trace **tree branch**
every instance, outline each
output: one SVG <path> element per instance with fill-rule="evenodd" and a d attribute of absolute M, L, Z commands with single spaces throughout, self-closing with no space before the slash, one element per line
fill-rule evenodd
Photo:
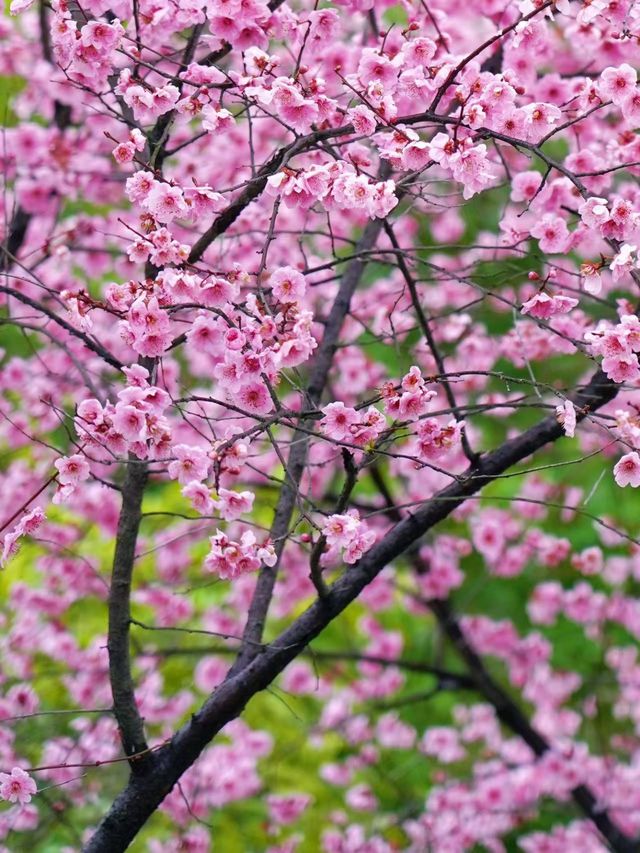
<path fill-rule="evenodd" d="M 108 636 L 109 670 L 114 712 L 118 725 L 125 754 L 129 756 L 145 753 L 143 757 L 130 761 L 132 773 L 145 771 L 153 761 L 145 738 L 143 723 L 137 707 L 132 679 L 129 640 L 131 620 L 130 599 L 132 576 L 136 544 L 140 525 L 142 500 L 148 476 L 146 463 L 130 455 L 125 479 L 122 489 L 122 501 L 119 519 L 109 597 L 109 617 Z"/>

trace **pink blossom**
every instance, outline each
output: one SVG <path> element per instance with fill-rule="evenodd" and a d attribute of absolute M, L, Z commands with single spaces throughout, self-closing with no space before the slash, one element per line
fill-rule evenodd
<path fill-rule="evenodd" d="M 307 795 L 301 794 L 291 794 L 289 795 L 271 795 L 267 797 L 267 804 L 271 820 L 278 824 L 286 825 L 292 823 L 301 815 L 311 802 L 311 798 Z"/>
<path fill-rule="evenodd" d="M 54 503 L 62 503 L 76 492 L 78 485 L 89 477 L 90 471 L 88 462 L 81 454 L 75 454 L 74 455 L 56 460 L 54 464 L 58 471 L 57 481 L 58 485 L 57 491 L 52 499 Z"/>
<path fill-rule="evenodd" d="M 352 564 L 356 563 L 373 544 L 376 537 L 374 531 L 367 530 L 365 523 L 360 520 L 357 510 L 351 510 L 346 514 L 336 514 L 329 516 L 322 530 L 328 544 L 336 549 L 343 550 L 343 558 L 345 563 Z M 323 555 L 323 561 L 327 555 Z"/>
<path fill-rule="evenodd" d="M 416 429 L 416 451 L 419 457 L 431 461 L 437 460 L 448 453 L 459 444 L 463 422 L 452 419 L 444 425 L 436 418 L 429 418 L 420 421 Z"/>
<path fill-rule="evenodd" d="M 346 791 L 345 798 L 345 802 L 352 808 L 358 811 L 374 811 L 378 805 L 378 801 L 370 787 L 365 784 L 359 784 Z"/>
<path fill-rule="evenodd" d="M 255 497 L 254 493 L 248 491 L 236 492 L 220 487 L 218 490 L 218 499 L 213 502 L 223 519 L 229 521 L 234 520 L 251 511 Z"/>
<path fill-rule="evenodd" d="M 142 409 L 132 405 L 123 405 L 119 402 L 116 406 L 112 421 L 114 427 L 128 442 L 145 441 L 148 435 L 146 415 Z"/>
<path fill-rule="evenodd" d="M 618 67 L 609 66 L 602 71 L 598 83 L 598 90 L 600 95 L 603 100 L 610 100 L 619 105 L 626 96 L 635 88 L 637 80 L 637 74 L 634 68 L 624 62 Z"/>
<path fill-rule="evenodd" d="M 578 304 L 578 300 L 571 297 L 556 294 L 552 296 L 545 291 L 540 291 L 522 305 L 521 314 L 528 314 L 538 319 L 542 319 L 546 320 L 557 314 L 563 314 L 569 312 Z"/>
<path fill-rule="evenodd" d="M 623 353 L 623 354 L 608 356 L 603 359 L 602 364 L 602 369 L 609 378 L 616 382 L 621 383 L 634 381 L 640 377 L 640 367 L 638 357 L 632 353 Z"/>
<path fill-rule="evenodd" d="M 362 56 L 358 68 L 358 75 L 360 80 L 365 86 L 374 81 L 382 83 L 386 89 L 391 88 L 397 79 L 397 73 L 391 61 L 377 50 L 366 48 L 362 51 Z"/>
<path fill-rule="evenodd" d="M 368 136 L 374 133 L 377 126 L 376 115 L 364 105 L 359 105 L 347 111 L 347 119 L 354 127 L 355 132 L 360 135 Z"/>
<path fill-rule="evenodd" d="M 273 408 L 273 402 L 267 388 L 263 381 L 250 381 L 242 385 L 237 393 L 237 405 L 249 414 L 261 416 L 269 413 Z"/>
<path fill-rule="evenodd" d="M 543 103 L 534 103 L 528 105 L 523 108 L 526 116 L 526 120 L 527 135 L 528 139 L 537 143 L 550 133 L 551 133 L 556 126 L 561 123 L 562 114 L 559 108 L 553 104 Z"/>
<path fill-rule="evenodd" d="M 234 117 L 228 110 L 221 108 L 217 109 L 210 105 L 206 105 L 202 110 L 202 126 L 204 130 L 218 134 L 226 133 L 233 128 L 235 123 Z"/>
<path fill-rule="evenodd" d="M 36 0 L 12 0 L 10 7 L 10 12 L 12 15 L 16 15 L 30 8 Z"/>
<path fill-rule="evenodd" d="M 570 235 L 565 221 L 559 217 L 550 214 L 543 217 L 533 225 L 530 232 L 532 237 L 539 239 L 539 247 L 541 251 L 552 253 L 561 253 L 565 251 L 567 247 Z"/>
<path fill-rule="evenodd" d="M 41 507 L 37 506 L 28 511 L 10 531 L 4 535 L 2 553 L 0 556 L 0 568 L 3 568 L 11 557 L 17 553 L 19 546 L 19 540 L 23 537 L 35 533 L 45 519 L 45 514 Z"/>
<path fill-rule="evenodd" d="M 634 488 L 640 486 L 640 456 L 634 451 L 623 455 L 614 467 L 614 475 L 617 485 L 622 487 L 630 485 Z"/>
<path fill-rule="evenodd" d="M 185 484 L 180 493 L 189 500 L 193 508 L 202 515 L 207 515 L 212 514 L 215 508 L 215 504 L 211 496 L 209 489 L 201 482 L 194 480 Z"/>
<path fill-rule="evenodd" d="M 463 184 L 463 197 L 467 199 L 491 185 L 494 180 L 494 174 L 488 156 L 487 148 L 483 143 L 476 146 L 464 149 L 451 155 L 448 159 L 448 163 L 452 170 L 453 178 Z"/>
<path fill-rule="evenodd" d="M 269 281 L 274 296 L 279 302 L 286 303 L 300 302 L 304 296 L 306 289 L 306 285 L 304 277 L 299 271 L 291 267 L 283 267 L 272 272 Z"/>
<path fill-rule="evenodd" d="M 556 407 L 556 416 L 558 421 L 564 429 L 565 435 L 572 438 L 575 434 L 576 422 L 576 412 L 573 403 L 569 400 L 565 400 L 563 405 Z"/>
<path fill-rule="evenodd" d="M 536 194 L 542 182 L 542 175 L 538 172 L 530 171 L 520 172 L 514 176 L 512 183 L 511 200 L 515 202 L 524 201 L 531 201 Z"/>
<path fill-rule="evenodd" d="M 64 486 L 75 486 L 89 477 L 89 465 L 85 457 L 79 454 L 74 455 L 56 460 L 54 464 L 58 471 L 58 482 Z"/>
<path fill-rule="evenodd" d="M 637 266 L 637 261 L 634 256 L 637 250 L 637 246 L 624 243 L 621 247 L 609 266 L 614 281 L 618 281 L 623 275 L 630 272 L 633 268 Z"/>
<path fill-rule="evenodd" d="M 599 228 L 607 222 L 610 218 L 610 214 L 608 208 L 606 199 L 597 197 L 590 197 L 580 205 L 578 209 L 583 222 L 589 227 L 594 228 Z"/>
<path fill-rule="evenodd" d="M 336 402 L 325 406 L 322 410 L 324 416 L 320 423 L 320 429 L 330 438 L 336 441 L 349 441 L 351 437 L 351 427 L 357 424 L 359 420 L 359 415 L 354 409 L 347 407 L 341 402 Z"/>
<path fill-rule="evenodd" d="M 113 156 L 117 163 L 122 164 L 132 162 L 135 156 L 136 150 L 134 144 L 128 141 L 118 144 L 113 151 Z"/>
<path fill-rule="evenodd" d="M 37 787 L 35 782 L 25 771 L 18 767 L 14 767 L 10 774 L 4 773 L 0 773 L 0 798 L 13 803 L 25 804 L 30 802 L 33 794 L 37 793 Z"/>
<path fill-rule="evenodd" d="M 182 191 L 179 187 L 170 185 L 165 183 L 156 182 L 151 190 L 145 200 L 145 206 L 160 222 L 167 223 L 176 218 L 184 217 L 188 213 L 188 209 L 185 203 Z"/>
<path fill-rule="evenodd" d="M 176 479 L 182 484 L 187 485 L 194 481 L 200 482 L 207 477 L 210 465 L 210 461 L 205 451 L 198 447 L 182 444 L 172 447 L 173 461 L 169 463 L 168 470 L 169 475 L 172 479 Z"/>
<path fill-rule="evenodd" d="M 268 541 L 262 545 L 257 544 L 254 534 L 248 531 L 243 534 L 239 542 L 230 540 L 225 534 L 218 530 L 215 536 L 210 538 L 210 550 L 205 560 L 205 568 L 216 574 L 222 579 L 234 579 L 243 574 L 257 571 L 263 563 L 269 566 L 275 565 L 277 558 L 273 545 Z"/>

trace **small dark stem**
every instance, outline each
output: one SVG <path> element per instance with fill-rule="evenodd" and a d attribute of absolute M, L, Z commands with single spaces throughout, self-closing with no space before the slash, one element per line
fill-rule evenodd
<path fill-rule="evenodd" d="M 440 383 L 444 389 L 446 398 L 457 421 L 461 423 L 463 419 L 459 411 L 450 383 L 446 377 L 446 370 L 444 360 L 439 350 L 428 319 L 422 307 L 414 280 L 409 270 L 399 244 L 391 225 L 385 221 L 385 230 L 397 254 L 397 262 L 410 294 L 411 300 L 417 319 L 441 376 Z M 464 425 L 461 429 L 461 443 L 463 451 L 472 466 L 476 464 L 480 455 L 471 449 Z"/>

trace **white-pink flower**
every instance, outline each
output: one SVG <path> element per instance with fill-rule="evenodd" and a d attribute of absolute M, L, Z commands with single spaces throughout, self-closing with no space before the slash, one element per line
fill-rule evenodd
<path fill-rule="evenodd" d="M 343 551 L 343 559 L 346 564 L 355 564 L 373 544 L 376 537 L 375 532 L 367 529 L 365 522 L 361 521 L 358 511 L 354 509 L 345 514 L 334 514 L 328 517 L 322 531 L 328 544 L 333 552 Z M 329 557 L 330 552 L 322 557 Z M 323 558 L 322 563 L 327 561 Z"/>
<path fill-rule="evenodd" d="M 608 67 L 603 70 L 598 83 L 598 89 L 600 96 L 603 100 L 611 100 L 614 104 L 618 104 L 635 88 L 637 80 L 637 74 L 634 68 L 624 62 L 618 67 Z"/>
<path fill-rule="evenodd" d="M 551 253 L 561 253 L 566 250 L 569 242 L 570 234 L 565 222 L 562 218 L 550 214 L 544 216 L 531 227 L 531 236 L 537 238 L 539 242 L 539 247 L 542 252 Z"/>
<path fill-rule="evenodd" d="M 208 515 L 213 512 L 215 505 L 208 488 L 202 483 L 195 480 L 186 484 L 181 491 L 181 494 L 189 500 L 193 508 L 202 515 Z"/>
<path fill-rule="evenodd" d="M 40 506 L 36 506 L 22 517 L 16 526 L 4 535 L 2 552 L 0 556 L 0 568 L 3 568 L 11 557 L 17 553 L 19 546 L 19 540 L 26 535 L 31 535 L 36 532 L 45 519 L 45 514 Z"/>
<path fill-rule="evenodd" d="M 606 199 L 598 197 L 590 197 L 578 207 L 578 211 L 585 225 L 591 228 L 599 228 L 611 219 Z"/>
<path fill-rule="evenodd" d="M 346 406 L 341 402 L 335 402 L 325 406 L 322 410 L 324 416 L 320 423 L 320 428 L 326 436 L 338 442 L 352 439 L 351 427 L 360 421 L 358 413 L 355 409 Z"/>
<path fill-rule="evenodd" d="M 14 767 L 10 774 L 4 773 L 0 773 L 0 798 L 9 802 L 14 803 L 26 804 L 30 802 L 33 794 L 37 793 L 37 787 L 35 782 L 25 771 L 18 767 Z"/>
<path fill-rule="evenodd" d="M 251 511 L 255 497 L 254 493 L 247 491 L 237 492 L 220 487 L 218 491 L 218 500 L 214 501 L 214 505 L 224 520 L 231 521 L 237 519 L 242 515 Z"/>
<path fill-rule="evenodd" d="M 210 467 L 210 460 L 205 451 L 198 447 L 184 444 L 173 446 L 172 453 L 174 460 L 168 465 L 168 472 L 170 477 L 177 480 L 182 484 L 186 485 L 194 481 L 200 482 L 206 478 Z"/>
<path fill-rule="evenodd" d="M 578 304 L 578 300 L 573 298 L 560 295 L 550 295 L 544 291 L 540 291 L 524 303 L 521 309 L 521 314 L 528 314 L 533 317 L 546 320 L 557 314 L 567 313 Z"/>
<path fill-rule="evenodd" d="M 575 434 L 576 422 L 576 411 L 574 405 L 570 400 L 566 400 L 563 405 L 556 407 L 556 416 L 558 421 L 563 428 L 565 433 L 569 437 L 573 437 Z"/>
<path fill-rule="evenodd" d="M 271 275 L 269 282 L 272 288 L 273 295 L 279 302 L 286 303 L 293 303 L 300 302 L 304 296 L 306 289 L 306 284 L 304 276 L 297 270 L 292 267 L 288 266 L 275 270 Z"/>
<path fill-rule="evenodd" d="M 613 468 L 615 480 L 618 486 L 624 487 L 630 485 L 634 488 L 640 486 L 640 457 L 637 452 L 633 451 L 621 457 L 621 458 Z"/>
<path fill-rule="evenodd" d="M 58 471 L 57 480 L 58 488 L 52 499 L 55 504 L 61 503 L 73 495 L 79 483 L 84 481 L 89 478 L 90 470 L 89 465 L 85 457 L 79 454 L 74 455 L 56 460 L 54 464 Z"/>
<path fill-rule="evenodd" d="M 182 191 L 179 187 L 170 185 L 166 183 L 156 182 L 146 198 L 145 203 L 146 207 L 154 217 L 163 223 L 170 223 L 173 219 L 187 216 L 189 211 L 184 199 Z"/>
<path fill-rule="evenodd" d="M 79 454 L 75 454 L 68 457 L 63 457 L 55 461 L 54 464 L 58 471 L 58 482 L 64 486 L 75 486 L 80 482 L 86 480 L 89 476 L 90 471 L 88 462 L 85 457 Z"/>

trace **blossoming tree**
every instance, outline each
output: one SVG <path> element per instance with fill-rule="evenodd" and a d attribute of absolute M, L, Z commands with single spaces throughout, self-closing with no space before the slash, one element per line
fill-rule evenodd
<path fill-rule="evenodd" d="M 363 853 L 521 849 L 530 852 L 640 850 L 639 545 L 633 487 L 640 486 L 640 257 L 640 86 L 640 7 L 635 0 L 333 0 L 14 0 L 0 30 L 3 83 L 0 434 L 1 555 L 0 840 L 9 849 L 178 852 L 251 850 Z"/>

